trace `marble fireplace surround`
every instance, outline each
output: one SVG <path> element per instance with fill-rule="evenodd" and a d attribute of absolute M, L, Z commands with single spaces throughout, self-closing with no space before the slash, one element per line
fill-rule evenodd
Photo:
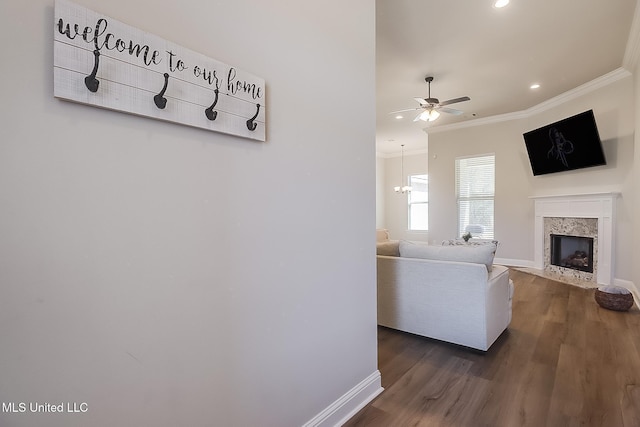
<path fill-rule="evenodd" d="M 607 193 L 598 193 L 571 195 L 533 196 L 535 206 L 534 233 L 534 268 L 538 270 L 545 270 L 545 255 L 548 255 L 548 248 L 545 252 L 545 218 L 592 218 L 597 220 L 597 253 L 594 262 L 598 271 L 594 271 L 595 279 L 593 286 L 600 284 L 613 284 L 615 212 L 616 200 L 620 193 L 609 192 Z"/>
<path fill-rule="evenodd" d="M 549 273 L 553 277 L 561 278 L 566 281 L 575 282 L 584 286 L 595 286 L 598 268 L 598 262 L 597 258 L 598 250 L 598 226 L 596 218 L 564 217 L 543 217 L 544 255 L 543 259 L 544 265 L 544 271 Z M 593 253 L 592 268 L 592 272 L 568 268 L 555 265 L 551 262 L 551 234 L 592 238 L 593 242 L 592 255 Z"/>

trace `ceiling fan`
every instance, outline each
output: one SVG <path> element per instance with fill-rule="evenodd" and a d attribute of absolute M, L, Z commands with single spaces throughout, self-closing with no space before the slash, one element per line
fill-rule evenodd
<path fill-rule="evenodd" d="M 430 85 L 434 78 L 428 75 L 425 79 L 429 86 L 428 98 L 414 98 L 420 105 L 419 107 L 391 112 L 390 114 L 395 114 L 410 111 L 420 110 L 420 113 L 415 117 L 414 122 L 419 120 L 428 121 L 433 121 L 438 118 L 441 112 L 457 115 L 463 114 L 463 112 L 459 110 L 447 107 L 446 106 L 456 103 L 471 100 L 467 96 L 456 98 L 441 102 L 436 98 L 432 98 L 430 92 Z"/>

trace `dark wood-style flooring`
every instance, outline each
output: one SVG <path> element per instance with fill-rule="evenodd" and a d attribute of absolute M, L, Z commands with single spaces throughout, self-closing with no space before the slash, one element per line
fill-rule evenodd
<path fill-rule="evenodd" d="M 616 312 L 600 308 L 594 300 L 594 291 L 560 283 L 511 269 L 510 275 L 515 285 L 512 321 L 507 331 L 484 353 L 385 328 L 379 327 L 379 366 L 385 391 L 346 423 L 346 427 L 439 426 L 460 427 L 569 426 L 640 427 L 640 312 L 636 306 L 627 312 Z"/>

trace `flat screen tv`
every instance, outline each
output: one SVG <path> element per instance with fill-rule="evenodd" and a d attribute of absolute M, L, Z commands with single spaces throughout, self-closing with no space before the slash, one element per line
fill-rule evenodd
<path fill-rule="evenodd" d="M 531 166 L 534 175 L 540 175 L 597 166 L 606 164 L 604 152 L 592 109 L 579 114 L 525 133 L 523 135 Z"/>

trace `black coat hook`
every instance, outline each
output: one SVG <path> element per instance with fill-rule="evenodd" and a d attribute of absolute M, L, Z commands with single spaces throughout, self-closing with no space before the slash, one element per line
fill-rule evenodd
<path fill-rule="evenodd" d="M 90 92 L 97 92 L 99 85 L 99 80 L 96 79 L 96 75 L 98 70 L 100 53 L 97 49 L 93 51 L 94 55 L 94 66 L 91 74 L 85 77 L 84 81 L 87 88 Z"/>
<path fill-rule="evenodd" d="M 260 105 L 259 103 L 255 105 L 257 107 L 255 115 L 248 120 L 246 122 L 247 127 L 250 131 L 254 131 L 257 127 L 257 123 L 255 123 L 255 119 L 256 119 L 259 113 L 260 109 Z"/>
<path fill-rule="evenodd" d="M 167 100 L 164 96 L 168 86 L 169 75 L 168 73 L 164 73 L 164 85 L 162 89 L 158 94 L 154 96 L 154 101 L 156 106 L 160 109 L 164 109 L 166 106 Z"/>
<path fill-rule="evenodd" d="M 219 95 L 219 90 L 215 88 L 214 93 L 215 95 L 214 100 L 211 106 L 210 106 L 205 110 L 205 114 L 207 118 L 211 121 L 213 121 L 216 119 L 218 112 L 213 110 L 215 107 L 218 101 Z"/>

